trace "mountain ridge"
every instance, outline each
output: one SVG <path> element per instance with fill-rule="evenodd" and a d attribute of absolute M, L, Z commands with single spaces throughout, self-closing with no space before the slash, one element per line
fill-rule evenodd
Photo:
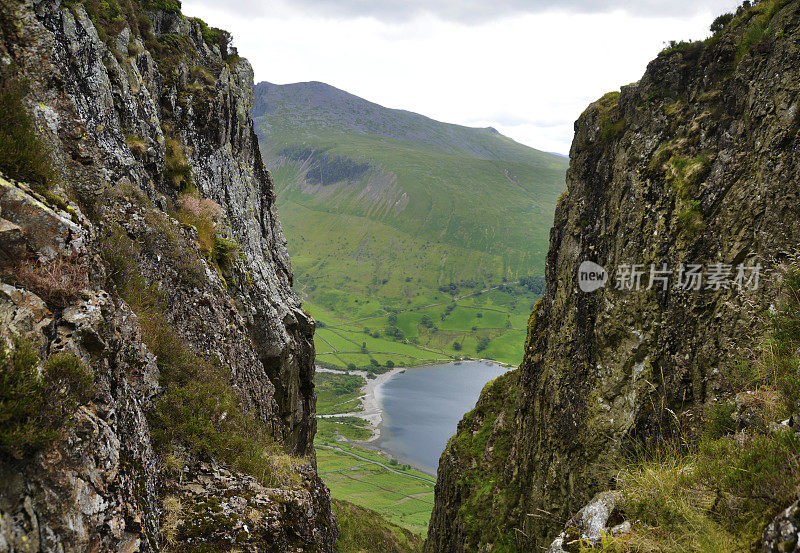
<path fill-rule="evenodd" d="M 397 116 L 397 120 L 404 117 L 429 126 L 444 126 L 453 130 L 455 134 L 483 134 L 502 138 L 520 147 L 533 150 L 542 154 L 551 154 L 519 143 L 497 131 L 494 127 L 476 127 L 440 121 L 422 114 L 404 109 L 387 107 L 321 81 L 305 81 L 278 85 L 264 80 L 255 85 L 256 99 L 253 108 L 254 117 L 273 114 L 270 108 L 279 109 L 280 104 L 274 103 L 279 91 L 284 98 L 291 95 L 299 96 L 307 101 L 308 105 L 317 108 L 324 108 L 328 116 L 343 115 L 342 106 L 348 103 L 360 109 L 361 116 L 381 111 Z M 411 136 L 386 132 L 385 136 L 393 138 L 426 140 L 424 135 Z M 353 125 L 350 130 L 366 131 L 366 127 Z M 430 143 L 440 146 L 444 143 L 430 140 Z M 492 151 L 485 151 L 485 155 L 491 155 Z"/>

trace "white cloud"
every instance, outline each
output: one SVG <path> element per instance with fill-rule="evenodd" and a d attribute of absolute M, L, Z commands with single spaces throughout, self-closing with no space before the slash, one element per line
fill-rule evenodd
<path fill-rule="evenodd" d="M 237 9 L 232 4 L 208 6 L 204 0 L 184 1 L 184 12 L 231 31 L 240 53 L 251 61 L 257 78 L 278 84 L 314 80 L 322 81 L 385 106 L 410 110 L 444 121 L 477 126 L 492 126 L 521 142 L 542 150 L 568 153 L 574 121 L 586 106 L 604 93 L 639 79 L 648 63 L 669 40 L 704 38 L 715 13 L 736 7 L 736 1 L 715 0 L 716 11 L 698 11 L 686 16 L 648 16 L 619 11 L 596 13 L 543 12 L 518 14 L 470 24 L 425 12 L 402 19 L 339 15 L 335 18 L 310 12 L 306 1 L 297 9 L 276 3 L 274 12 L 264 9 L 261 16 Z"/>

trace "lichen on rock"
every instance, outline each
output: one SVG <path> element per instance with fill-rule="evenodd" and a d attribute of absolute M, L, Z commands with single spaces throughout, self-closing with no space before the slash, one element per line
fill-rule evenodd
<path fill-rule="evenodd" d="M 800 219 L 796 208 L 798 161 L 798 79 L 800 2 L 761 2 L 707 42 L 670 47 L 651 62 L 641 80 L 589 106 L 576 123 L 566 190 L 557 204 L 546 268 L 546 293 L 531 319 L 524 360 L 508 394 L 516 398 L 483 415 L 505 419 L 509 446 L 489 463 L 459 444 L 471 438 L 468 414 L 443 455 L 438 476 L 435 505 L 426 544 L 427 551 L 530 551 L 549 546 L 566 521 L 598 492 L 612 488 L 619 463 L 632 444 L 654 444 L 673 435 L 698 433 L 704 406 L 723 392 L 725 365 L 747 358 L 754 339 L 763 332 L 763 315 L 778 295 L 779 281 L 773 269 L 795 250 L 800 237 Z M 758 289 L 663 290 L 644 281 L 641 291 L 615 289 L 617 268 L 627 264 L 661 267 L 665 263 L 676 272 L 680 264 L 762 265 L 764 272 Z M 593 261 L 609 271 L 608 286 L 590 294 L 579 291 L 577 273 L 582 261 Z M 751 44 L 746 41 L 749 24 L 769 15 L 770 34 Z M 478 404 L 478 410 L 495 391 L 486 390 Z M 481 503 L 484 507 L 476 519 L 470 506 Z"/>
<path fill-rule="evenodd" d="M 273 551 L 333 551 L 336 532 L 327 489 L 314 473 L 313 437 L 315 430 L 313 323 L 291 290 L 292 272 L 276 211 L 273 182 L 262 164 L 250 114 L 253 93 L 252 68 L 228 47 L 229 35 L 180 14 L 179 3 L 136 0 L 129 2 L 34 1 L 6 2 L 0 8 L 0 74 L 4 81 L 24 83 L 23 107 L 30 113 L 52 171 L 39 183 L 0 181 L 0 347 L 8 348 L 21 334 L 39 344 L 41 359 L 59 352 L 78 356 L 92 372 L 96 389 L 51 447 L 22 460 L 0 459 L 0 550 L 64 551 L 160 551 L 164 546 L 162 511 L 169 450 L 153 451 L 153 415 L 176 381 L 165 377 L 166 359 L 153 346 L 168 338 L 184 357 L 216 368 L 217 384 L 258 439 L 298 460 L 300 478 L 294 483 L 276 484 L 275 497 L 289 494 L 259 537 Z M 179 221 L 180 195 L 206 200 L 220 207 L 207 230 L 218 250 L 212 255 L 200 248 L 197 227 Z M 212 454 L 187 449 L 187 463 L 213 463 L 218 469 L 203 476 L 206 486 L 226 470 Z M 218 415 L 209 425 L 230 419 L 227 412 Z"/>

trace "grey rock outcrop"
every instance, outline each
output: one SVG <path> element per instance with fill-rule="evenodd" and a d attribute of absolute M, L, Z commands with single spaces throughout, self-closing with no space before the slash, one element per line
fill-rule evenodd
<path fill-rule="evenodd" d="M 41 358 L 63 351 L 79 356 L 91 370 L 97 389 L 90 401 L 79 408 L 55 444 L 27 459 L 0 458 L 0 551 L 163 551 L 164 494 L 171 484 L 153 447 L 147 415 L 162 392 L 156 358 L 143 342 L 140 320 L 115 286 L 114 270 L 106 260 L 111 236 L 122 236 L 138 247 L 129 260 L 146 285 L 156 287 L 167 300 L 160 316 L 196 356 L 225 366 L 242 406 L 293 459 L 299 479 L 276 483 L 263 510 L 269 513 L 251 544 L 256 551 L 333 551 L 337 532 L 327 489 L 315 474 L 312 442 L 315 428 L 313 323 L 291 290 L 292 270 L 276 211 L 272 179 L 262 165 L 250 115 L 253 94 L 252 71 L 248 63 L 208 37 L 209 29 L 200 21 L 183 17 L 170 3 L 132 2 L 115 21 L 100 11 L 113 4 L 24 0 L 0 5 L 0 72 L 26 84 L 25 108 L 34 115 L 40 137 L 60 178 L 51 192 L 40 193 L 24 183 L 0 180 L 0 347 L 7 348 L 20 336 L 38 344 Z M 221 206 L 216 231 L 236 247 L 225 274 L 198 248 L 198 229 L 175 219 L 178 192 L 189 189 Z M 193 543 L 229 550 L 239 536 L 232 528 L 212 526 Z M 224 468 L 208 472 L 196 461 L 181 478 L 199 481 L 213 491 Z M 251 477 L 229 473 L 222 480 L 247 487 Z"/>
<path fill-rule="evenodd" d="M 789 507 L 777 516 L 773 521 L 765 530 L 763 536 L 763 553 L 793 553 L 800 552 L 800 502 L 796 502 Z"/>
<path fill-rule="evenodd" d="M 580 550 L 580 544 L 594 545 L 599 542 L 604 534 L 618 535 L 630 532 L 631 527 L 630 522 L 624 520 L 618 505 L 623 497 L 620 491 L 606 491 L 598 494 L 585 506 L 569 520 L 562 533 L 554 540 L 549 549 L 549 553 L 565 553 L 572 551 Z"/>
<path fill-rule="evenodd" d="M 557 205 L 546 268 L 546 294 L 532 312 L 525 357 L 517 373 L 506 377 L 508 391 L 486 390 L 442 455 L 426 550 L 453 552 L 491 550 L 503 543 L 509 550 L 530 551 L 549 546 L 566 518 L 600 491 L 611 488 L 621 454 L 632 441 L 646 444 L 679 432 L 695 433 L 704 405 L 723 392 L 722 372 L 727 363 L 747 359 L 749 345 L 763 331 L 761 316 L 776 299 L 780 285 L 773 268 L 800 244 L 797 177 L 800 166 L 800 101 L 797 86 L 800 63 L 800 1 L 774 3 L 769 24 L 774 33 L 746 49 L 747 23 L 727 30 L 705 43 L 683 44 L 667 50 L 650 63 L 642 79 L 590 105 L 576 123 L 565 192 Z M 675 287 L 681 264 L 702 264 L 707 268 L 717 262 L 731 267 L 731 283 L 738 265 L 763 268 L 758 288 L 733 286 L 695 290 Z M 611 273 L 607 287 L 591 293 L 580 292 L 577 271 L 583 261 L 594 261 Z M 640 263 L 646 275 L 639 290 L 615 289 L 620 271 Z M 667 291 L 649 284 L 650 267 L 664 267 L 674 271 Z M 495 430 L 489 425 L 500 416 L 513 428 Z M 496 443 L 491 463 L 483 462 L 487 445 Z M 490 401 L 493 394 L 502 395 L 502 401 Z M 492 483 L 491 494 L 480 486 Z"/>

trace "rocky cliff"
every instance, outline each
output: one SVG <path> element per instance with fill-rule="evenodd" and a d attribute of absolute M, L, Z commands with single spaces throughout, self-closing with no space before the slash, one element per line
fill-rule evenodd
<path fill-rule="evenodd" d="M 725 392 L 725 369 L 736 359 L 747 361 L 763 320 L 760 316 L 775 300 L 779 283 L 774 267 L 797 249 L 800 232 L 798 173 L 800 145 L 800 1 L 766 1 L 741 9 L 735 17 L 719 21 L 716 34 L 705 42 L 673 44 L 651 62 L 641 80 L 593 103 L 576 122 L 566 189 L 556 211 L 546 268 L 547 292 L 531 316 L 524 360 L 518 370 L 487 386 L 473 412 L 467 414 L 441 457 L 434 510 L 426 546 L 430 552 L 495 551 L 536 551 L 547 547 L 569 518 L 596 493 L 611 487 L 624 450 L 695 431 L 705 406 Z M 578 270 L 583 261 L 597 262 L 610 273 L 606 286 L 589 294 L 579 289 Z M 680 265 L 703 264 L 704 279 L 699 290 L 678 287 Z M 758 287 L 734 285 L 738 266 L 751 267 L 764 267 Z M 663 268 L 674 271 L 665 290 L 658 279 L 649 287 L 650 267 Z M 641 290 L 630 289 L 630 266 L 643 268 Z M 709 274 L 729 271 L 725 286 L 715 285 Z"/>
<path fill-rule="evenodd" d="M 229 47 L 230 35 L 180 13 L 180 2 L 132 0 L 101 2 L 5 1 L 0 9 L 0 60 L 3 132 L 0 195 L 0 334 L 3 344 L 0 426 L 0 551 L 228 551 L 333 551 L 336 532 L 328 491 L 315 473 L 312 443 L 315 427 L 313 323 L 291 290 L 292 272 L 276 210 L 272 179 L 262 164 L 250 117 L 254 81 L 250 65 Z"/>

